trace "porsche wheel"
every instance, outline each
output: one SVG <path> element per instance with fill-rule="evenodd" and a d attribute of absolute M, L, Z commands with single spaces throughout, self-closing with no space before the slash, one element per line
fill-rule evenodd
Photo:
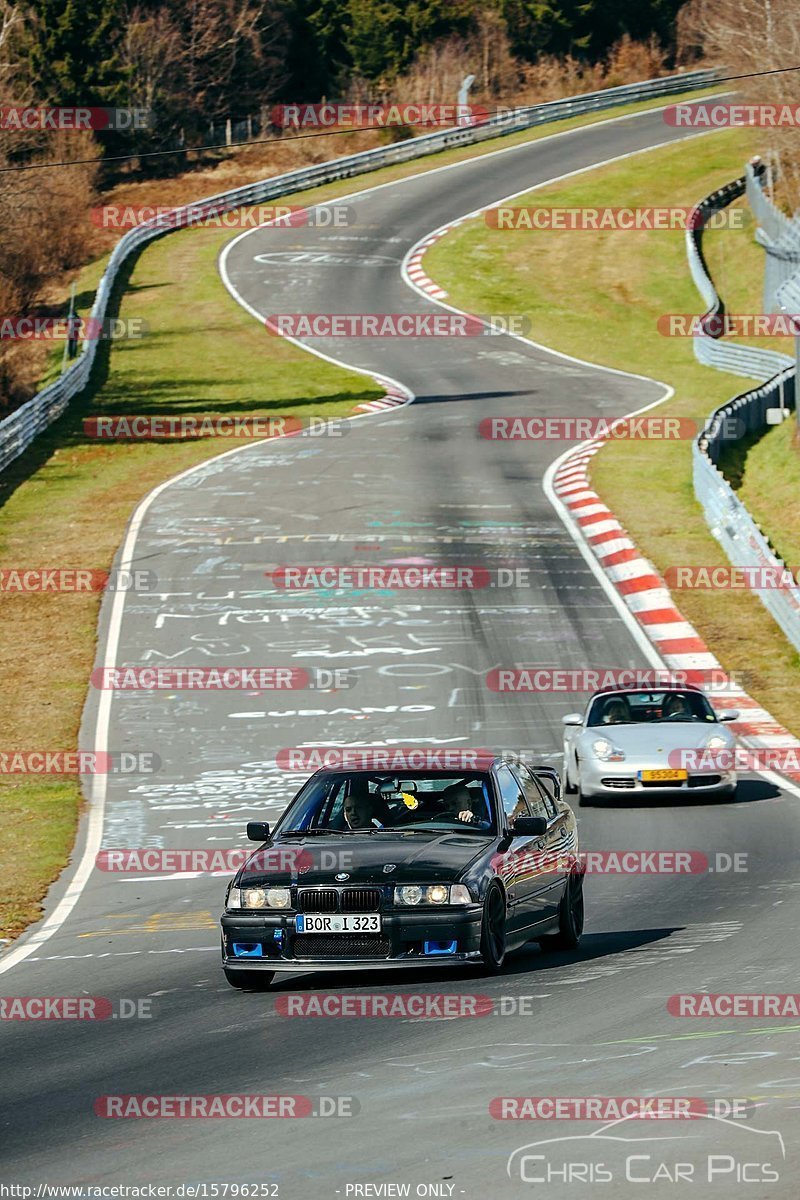
<path fill-rule="evenodd" d="M 579 779 L 575 786 L 575 790 L 577 793 L 578 807 L 591 807 L 595 802 L 595 798 L 584 793 L 581 786 L 580 779 Z"/>

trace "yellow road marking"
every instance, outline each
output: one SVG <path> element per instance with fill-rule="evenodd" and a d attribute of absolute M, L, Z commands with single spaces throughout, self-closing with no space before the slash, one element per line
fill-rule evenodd
<path fill-rule="evenodd" d="M 211 911 L 192 911 L 155 913 L 141 922 L 125 927 L 108 928 L 79 934 L 79 938 L 126 934 L 152 934 L 213 929 L 217 928 L 217 922 Z M 117 916 L 109 914 L 105 919 L 121 919 Z M 129 913 L 128 918 L 134 915 Z"/>

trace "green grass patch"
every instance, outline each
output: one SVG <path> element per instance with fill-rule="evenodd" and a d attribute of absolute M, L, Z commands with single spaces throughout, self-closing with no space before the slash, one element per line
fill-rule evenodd
<path fill-rule="evenodd" d="M 743 465 L 742 480 L 738 495 L 770 540 L 779 556 L 795 570 L 800 564 L 800 443 L 796 421 L 794 415 L 779 426 L 772 428 L 750 446 Z"/>
<path fill-rule="evenodd" d="M 703 309 L 687 270 L 683 232 L 496 231 L 479 219 L 460 227 L 430 249 L 425 259 L 426 272 L 448 290 L 452 304 L 474 312 L 515 312 L 530 316 L 533 339 L 577 356 L 670 383 L 676 395 L 659 409 L 660 414 L 704 419 L 712 409 L 753 383 L 703 367 L 696 362 L 689 339 L 663 337 L 657 331 L 657 319 L 663 313 L 700 313 Z M 642 550 L 663 571 L 671 565 L 726 563 L 724 552 L 709 531 L 693 492 L 690 442 L 631 442 L 610 443 L 593 461 L 592 482 Z M 682 145 L 650 151 L 515 199 L 514 203 L 565 206 L 688 205 L 740 174 L 755 148 L 746 130 L 731 130 Z M 676 601 L 728 670 L 744 674 L 750 691 L 794 733 L 800 734 L 795 697 L 800 678 L 800 660 L 756 597 L 750 593 L 695 591 L 676 592 Z M 722 229 L 706 234 L 706 248 L 713 270 L 721 260 L 739 263 L 739 279 L 733 296 L 741 311 L 758 311 L 763 262 L 749 244 L 753 227 L 737 232 Z"/>

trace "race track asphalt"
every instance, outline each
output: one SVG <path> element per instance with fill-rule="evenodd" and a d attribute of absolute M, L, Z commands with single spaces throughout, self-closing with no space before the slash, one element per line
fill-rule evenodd
<path fill-rule="evenodd" d="M 17 948 L 0 958 L 3 996 L 93 995 L 151 1003 L 152 1019 L 1 1023 L 0 1150 L 4 1183 L 271 1183 L 282 1200 L 402 1194 L 361 1185 L 409 1185 L 409 1195 L 532 1196 L 550 1169 L 549 1195 L 657 1195 L 788 1197 L 797 1195 L 800 1077 L 797 1022 L 743 1019 L 689 1020 L 670 1016 L 666 999 L 676 992 L 792 992 L 796 986 L 798 796 L 751 777 L 734 803 L 620 805 L 579 811 L 583 849 L 699 850 L 715 856 L 747 853 L 746 870 L 686 875 L 597 875 L 587 880 L 587 931 L 579 952 L 544 956 L 535 945 L 513 958 L 499 978 L 481 978 L 474 972 L 284 977 L 271 994 L 236 993 L 219 970 L 217 920 L 226 876 L 91 872 L 64 924 L 20 961 Z M 157 753 L 158 773 L 107 779 L 103 847 L 242 847 L 247 818 L 274 819 L 303 778 L 275 765 L 280 748 L 309 744 L 488 746 L 528 752 L 559 765 L 561 717 L 583 699 L 569 694 L 501 695 L 485 685 L 494 667 L 645 667 L 648 660 L 550 504 L 542 480 L 561 443 L 491 441 L 478 437 L 478 422 L 491 414 L 618 415 L 659 399 L 663 388 L 501 337 L 316 340 L 309 344 L 340 361 L 388 376 L 415 393 L 413 405 L 343 425 L 332 435 L 255 444 L 193 471 L 162 490 L 141 517 L 131 562 L 156 573 L 159 592 L 104 604 L 98 665 L 112 637 L 118 665 L 287 666 L 346 671 L 341 688 L 291 692 L 118 692 L 109 705 L 108 747 Z M 346 228 L 262 228 L 234 242 L 223 263 L 231 288 L 259 314 L 442 312 L 403 281 L 401 260 L 419 239 L 449 220 L 554 177 L 686 136 L 650 112 L 482 157 L 347 198 L 357 222 Z M 745 1121 L 629 1122 L 587 1142 L 598 1123 L 495 1121 L 488 1112 L 497 1096 L 674 1096 L 751 1099 L 756 1105 Z M 289 1120 L 112 1120 L 94 1114 L 98 1096 L 118 1094 L 270 1093 L 356 1097 L 358 1116 Z M 277 588 L 268 574 L 280 565 L 408 562 L 525 568 L 517 587 L 456 591 L 293 592 Z M 489 994 L 516 1012 L 470 1020 L 291 1019 L 276 1012 L 276 995 L 385 992 Z M 83 724 L 82 744 L 94 746 L 102 693 L 91 689 Z M 526 1143 L 570 1137 L 564 1141 L 514 1155 Z M 70 885 L 70 872 L 52 893 L 49 912 Z M 85 820 L 75 860 L 93 831 Z"/>

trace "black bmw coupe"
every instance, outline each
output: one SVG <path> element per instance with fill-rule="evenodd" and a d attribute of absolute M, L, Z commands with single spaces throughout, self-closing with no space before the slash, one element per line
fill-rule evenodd
<path fill-rule="evenodd" d="M 548 767 L 529 767 L 500 758 L 488 758 L 465 770 L 404 770 L 401 775 L 369 769 L 317 771 L 285 809 L 273 831 L 263 822 L 248 823 L 247 836 L 260 844 L 230 883 L 221 920 L 223 970 L 233 988 L 264 989 L 278 972 L 436 967 L 474 963 L 491 973 L 501 970 L 507 953 L 534 939 L 545 949 L 575 948 L 583 930 L 583 874 L 580 866 L 575 815 L 563 798 L 557 773 Z"/>

